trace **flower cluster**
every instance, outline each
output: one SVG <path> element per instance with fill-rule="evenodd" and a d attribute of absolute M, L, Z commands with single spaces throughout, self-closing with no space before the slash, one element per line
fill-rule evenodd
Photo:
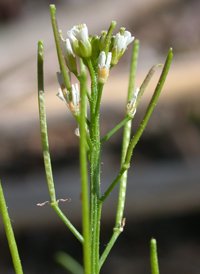
<path fill-rule="evenodd" d="M 102 31 L 100 38 L 96 35 L 91 38 L 88 34 L 88 29 L 86 24 L 80 24 L 74 27 L 70 30 L 66 32 L 69 38 L 65 39 L 60 31 L 61 44 L 66 64 L 70 72 L 74 73 L 77 78 L 80 80 L 77 67 L 77 57 L 81 58 L 84 64 L 84 65 L 88 66 L 89 59 L 91 61 L 93 68 L 96 73 L 98 83 L 105 85 L 108 78 L 110 69 L 118 63 L 119 58 L 123 55 L 126 50 L 128 45 L 134 40 L 134 38 L 129 31 L 125 31 L 124 27 L 120 29 L 120 32 L 113 36 L 110 35 L 109 31 Z M 80 109 L 80 98 L 79 94 L 78 85 L 72 85 L 71 84 L 72 88 L 69 92 L 66 88 L 63 78 L 62 73 L 58 73 L 58 78 L 61 88 L 58 95 L 68 106 L 73 114 L 79 115 Z"/>

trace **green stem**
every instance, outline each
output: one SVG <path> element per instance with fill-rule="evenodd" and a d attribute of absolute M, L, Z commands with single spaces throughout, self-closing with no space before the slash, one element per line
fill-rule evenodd
<path fill-rule="evenodd" d="M 150 255 L 151 269 L 151 273 L 154 274 L 159 274 L 159 267 L 158 263 L 157 250 L 157 246 L 156 241 L 155 239 L 151 239 L 150 244 Z"/>
<path fill-rule="evenodd" d="M 162 66 L 162 64 L 157 64 L 153 66 L 149 71 L 141 86 L 140 87 L 139 93 L 137 98 L 135 108 L 137 108 L 137 106 L 144 92 L 155 72 L 155 71 L 157 68 Z"/>
<path fill-rule="evenodd" d="M 120 171 L 116 177 L 115 179 L 107 190 L 102 196 L 100 200 L 103 203 L 112 191 L 120 179 L 124 173 L 130 166 L 128 165 L 123 165 Z"/>
<path fill-rule="evenodd" d="M 83 255 L 85 274 L 91 274 L 91 255 L 90 250 L 91 246 L 90 241 L 90 233 L 89 212 L 89 207 L 88 186 L 87 165 L 87 160 L 86 139 L 86 132 L 85 128 L 86 124 L 86 119 L 85 115 L 86 111 L 86 76 L 87 78 L 85 71 L 83 71 L 81 77 L 82 79 L 80 88 L 81 102 L 80 126 L 80 163 L 81 179 L 82 201 L 82 225 L 84 241 L 83 246 Z"/>
<path fill-rule="evenodd" d="M 123 232 L 118 229 L 115 230 L 117 231 L 114 231 L 112 236 L 103 253 L 102 254 L 102 255 L 99 261 L 99 270 L 100 270 L 107 257 L 111 250 L 114 244 L 121 233 L 121 232 Z"/>
<path fill-rule="evenodd" d="M 100 143 L 97 138 L 98 138 L 98 135 L 96 139 L 92 141 L 96 144 L 91 152 L 90 159 L 91 164 L 90 171 L 90 182 L 91 194 L 90 192 L 91 198 L 91 250 L 92 270 L 92 274 L 97 274 L 98 267 L 99 253 L 99 232 L 100 220 L 99 222 L 100 214 L 100 206 L 99 202 L 100 192 L 100 151 L 99 146 L 100 148 Z"/>
<path fill-rule="evenodd" d="M 46 117 L 45 102 L 44 88 L 43 69 L 44 50 L 44 46 L 42 41 L 39 41 L 38 44 L 38 98 L 39 110 L 39 114 L 41 133 L 42 144 L 44 163 L 47 182 L 50 197 L 51 201 L 51 205 L 74 235 L 78 238 L 80 242 L 83 242 L 82 236 L 79 233 L 66 217 L 64 215 L 58 207 L 57 204 L 54 184 L 52 171 L 48 140 L 47 127 Z"/>
<path fill-rule="evenodd" d="M 55 202 L 56 201 L 56 197 L 54 184 L 52 171 L 51 164 L 48 139 L 47 128 L 46 117 L 45 102 L 44 89 L 43 68 L 44 50 L 44 46 L 42 41 L 39 41 L 38 44 L 38 96 L 39 112 L 40 124 L 41 134 L 42 144 L 43 154 L 45 169 L 46 176 L 49 193 L 51 201 L 51 202 Z"/>
<path fill-rule="evenodd" d="M 127 171 L 128 170 L 124 171 L 122 175 L 119 172 L 121 178 L 120 181 L 119 191 L 118 202 L 116 217 L 115 226 L 113 234 L 104 251 L 100 259 L 100 267 L 101 267 L 118 237 L 119 235 L 122 231 L 120 230 L 122 223 L 122 219 L 124 206 L 125 198 L 126 187 L 127 177 Z M 134 44 L 133 49 L 131 64 L 128 93 L 127 100 L 127 104 L 131 99 L 132 97 L 135 78 L 137 64 L 139 48 L 139 42 L 137 39 Z M 130 138 L 131 126 L 131 121 L 127 121 L 124 127 L 123 143 L 122 146 L 121 166 L 123 169 L 123 165 L 126 154 L 127 149 Z M 115 186 L 118 178 L 116 176 L 116 178 L 111 186 L 111 188 Z M 109 189 L 108 192 L 109 194 Z"/>
<path fill-rule="evenodd" d="M 5 229 L 9 247 L 11 254 L 14 267 L 15 271 L 16 274 L 23 274 L 22 266 L 21 263 L 15 238 L 11 223 L 6 204 L 4 196 L 3 191 L 1 184 L 1 180 L 0 183 L 0 210 L 2 217 Z"/>
<path fill-rule="evenodd" d="M 90 102 L 91 101 L 91 97 L 89 92 L 87 88 L 86 94 L 87 94 L 88 101 Z M 79 81 L 80 83 L 81 81 L 81 75 L 80 77 L 78 73 L 74 73 L 77 78 Z M 84 66 L 82 59 L 80 58 L 80 71 L 82 68 L 81 67 Z"/>
<path fill-rule="evenodd" d="M 127 115 L 125 119 L 122 121 L 113 129 L 107 134 L 102 138 L 101 143 L 101 147 L 103 144 L 104 142 L 105 144 L 105 140 L 106 141 L 116 132 L 130 120 L 133 118 L 131 115 Z"/>
<path fill-rule="evenodd" d="M 158 99 L 159 96 L 165 81 L 171 64 L 172 56 L 173 58 L 172 49 L 170 48 L 164 67 L 156 88 L 152 98 L 142 121 L 139 127 L 131 141 L 129 147 L 128 145 L 127 154 L 124 162 L 124 166 L 129 165 L 133 150 L 144 130 Z M 121 182 L 123 182 L 125 187 L 123 189 L 123 185 L 122 183 L 121 191 L 119 194 L 118 207 L 115 227 L 118 228 L 122 227 L 121 226 L 123 213 L 124 206 L 124 202 L 123 195 L 125 199 L 125 197 L 127 172 L 124 172 L 121 178 L 120 185 L 121 187 Z M 100 259 L 101 264 L 99 265 L 101 266 L 105 260 L 105 258 L 108 254 L 114 244 L 116 240 L 119 235 L 114 235 L 114 232 L 113 235 L 110 240 L 107 247 L 103 253 L 101 258 Z M 121 201 L 120 199 L 120 195 L 122 194 Z M 124 190 L 124 195 L 123 193 Z"/>
<path fill-rule="evenodd" d="M 86 128 L 85 132 L 86 131 L 85 135 L 86 134 L 87 143 L 89 148 L 92 149 L 92 144 L 89 134 L 87 130 L 87 127 L 84 128 Z M 76 119 L 79 125 L 80 125 L 80 116 L 74 116 Z M 90 124 L 89 120 L 85 117 L 86 121 L 86 123 L 88 126 L 89 128 Z"/>
<path fill-rule="evenodd" d="M 115 22 L 117 21 L 112 21 L 109 29 L 107 35 L 105 44 L 105 48 L 104 50 L 106 55 L 106 57 L 109 51 L 110 44 L 112 35 L 112 33 L 117 23 Z"/>
<path fill-rule="evenodd" d="M 90 105 L 90 109 L 91 117 L 92 119 L 92 115 L 95 113 L 96 107 L 97 93 L 98 89 L 97 84 L 97 76 L 95 72 L 94 68 L 92 64 L 92 62 L 90 58 L 87 59 L 87 64 L 89 71 L 91 79 L 91 88 Z"/>
<path fill-rule="evenodd" d="M 100 144 L 99 121 L 99 114 L 100 113 L 96 112 L 97 108 L 97 100 L 100 87 L 97 83 L 97 72 L 93 66 L 90 57 L 87 61 L 87 64 L 91 78 L 91 90 L 90 113 L 90 136 L 92 143 L 92 149 L 90 152 L 90 201 L 90 221 L 91 225 L 90 229 L 91 243 L 91 273 L 95 274 L 99 273 L 99 238 L 100 224 L 101 208 L 99 200 L 100 196 Z"/>
<path fill-rule="evenodd" d="M 133 150 L 140 138 L 147 124 L 159 97 L 161 91 L 167 76 L 171 63 L 173 56 L 172 49 L 170 48 L 164 67 L 157 85 L 151 100 L 149 104 L 145 114 L 136 132 L 131 141 L 127 150 L 127 153 L 126 158 L 124 164 L 128 164 L 129 163 L 132 156 L 132 154 Z"/>
<path fill-rule="evenodd" d="M 99 83 L 98 86 L 98 92 L 96 106 L 95 112 L 95 116 L 98 116 L 99 114 L 101 101 L 102 93 L 104 84 Z"/>
<path fill-rule="evenodd" d="M 93 135 L 93 148 L 91 152 L 91 162 L 90 173 L 91 195 L 91 250 L 92 268 L 92 272 L 93 274 L 97 274 L 99 270 L 98 271 L 99 265 L 98 267 L 99 261 L 99 238 L 100 224 L 101 208 L 99 200 L 100 198 L 100 148 L 99 127 L 99 122 L 97 117 L 97 120 L 93 122 L 96 127 L 96 129 L 92 129 L 93 131 L 97 133 Z"/>
<path fill-rule="evenodd" d="M 63 76 L 67 90 L 71 91 L 71 84 L 70 79 L 68 74 L 68 70 L 65 64 L 65 60 L 63 54 L 63 52 L 60 41 L 60 35 L 58 29 L 56 20 L 55 15 L 56 10 L 55 5 L 50 5 L 50 9 L 51 15 L 52 24 L 54 35 L 57 51 L 58 58 L 60 66 L 60 68 L 63 74 Z"/>
<path fill-rule="evenodd" d="M 79 233 L 69 220 L 68 220 L 59 207 L 57 202 L 55 203 L 51 203 L 51 206 L 62 220 L 69 229 L 79 241 L 83 244 L 84 242 L 83 236 Z"/>
<path fill-rule="evenodd" d="M 122 222 L 123 214 L 124 209 L 126 192 L 127 178 L 127 171 L 125 171 L 122 176 L 120 180 L 119 189 L 118 204 L 117 208 L 116 221 L 115 225 L 116 227 L 120 227 Z M 139 42 L 137 39 L 134 44 L 132 57 L 131 64 L 130 74 L 128 91 L 127 102 L 127 103 L 131 100 L 134 89 L 134 85 L 136 72 L 138 58 L 139 48 Z M 121 165 L 123 165 L 125 159 L 128 146 L 130 140 L 131 128 L 131 121 L 129 121 L 125 124 L 124 129 L 124 131 L 122 149 L 121 161 Z"/>

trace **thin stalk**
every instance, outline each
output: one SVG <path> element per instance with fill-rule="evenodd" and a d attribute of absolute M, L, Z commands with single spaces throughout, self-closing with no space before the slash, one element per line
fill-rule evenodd
<path fill-rule="evenodd" d="M 89 207 L 88 186 L 87 163 L 86 137 L 86 129 L 85 131 L 86 123 L 86 119 L 85 115 L 86 111 L 86 88 L 87 90 L 86 83 L 86 74 L 83 70 L 81 77 L 82 79 L 80 88 L 81 102 L 80 126 L 80 161 L 81 181 L 82 203 L 82 227 L 84 240 L 83 247 L 83 258 L 84 264 L 85 274 L 91 274 L 91 255 L 90 250 L 91 246 L 90 241 L 90 232 L 89 211 Z"/>
<path fill-rule="evenodd" d="M 90 105 L 90 110 L 91 114 L 93 114 L 95 113 L 96 104 L 97 96 L 98 87 L 97 86 L 97 75 L 94 68 L 92 64 L 92 62 L 90 58 L 87 59 L 87 64 L 89 71 L 91 79 L 91 88 Z M 92 119 L 92 115 L 91 116 Z"/>
<path fill-rule="evenodd" d="M 91 100 L 91 96 L 88 90 L 88 88 L 86 92 L 89 103 Z M 81 81 L 81 75 L 80 77 L 78 73 L 74 73 L 77 78 L 79 81 L 80 83 Z M 80 69 L 81 71 L 81 67 L 85 66 L 84 65 L 82 60 L 80 57 Z"/>
<path fill-rule="evenodd" d="M 110 44 L 112 35 L 112 33 L 117 23 L 115 22 L 117 21 L 112 21 L 109 29 L 107 35 L 105 44 L 105 48 L 104 50 L 106 55 L 106 57 L 109 51 Z"/>
<path fill-rule="evenodd" d="M 156 240 L 155 239 L 151 239 L 150 244 L 150 254 L 151 270 L 151 274 L 159 274 L 159 267 L 158 262 L 157 251 L 157 247 Z"/>
<path fill-rule="evenodd" d="M 95 116 L 99 115 L 100 108 L 101 100 L 103 89 L 104 84 L 99 83 L 98 86 L 98 92 L 96 106 L 95 112 Z"/>
<path fill-rule="evenodd" d="M 102 144 L 106 142 L 104 141 L 106 141 L 116 132 L 130 120 L 134 117 L 130 115 L 127 115 L 125 119 L 122 121 L 114 128 L 107 134 L 102 138 L 101 142 L 101 146 L 104 145 Z"/>
<path fill-rule="evenodd" d="M 58 58 L 59 62 L 60 68 L 63 74 L 63 76 L 67 90 L 71 91 L 71 84 L 70 79 L 68 74 L 68 70 L 66 66 L 65 61 L 63 54 L 63 52 L 60 41 L 60 36 L 57 25 L 55 14 L 56 10 L 55 5 L 50 5 L 50 9 L 51 15 L 52 24 L 54 35 L 57 51 Z"/>
<path fill-rule="evenodd" d="M 157 68 L 162 66 L 162 64 L 155 64 L 149 71 L 141 86 L 140 87 L 139 93 L 137 98 L 135 108 L 137 108 L 137 106 L 144 92 L 155 72 L 155 71 Z"/>
<path fill-rule="evenodd" d="M 51 205 L 61 218 L 67 226 L 72 232 L 75 236 L 81 242 L 83 242 L 83 239 L 79 232 L 76 229 L 61 211 L 58 206 L 57 204 L 54 184 L 51 164 L 51 160 L 50 156 L 48 139 L 47 126 L 46 117 L 45 100 L 44 89 L 43 68 L 44 50 L 44 46 L 42 41 L 39 41 L 38 44 L 38 94 L 39 114 L 40 124 L 41 134 L 42 144 L 44 163 L 47 182 L 50 197 L 51 201 Z"/>
<path fill-rule="evenodd" d="M 124 173 L 129 167 L 129 165 L 123 165 L 121 168 L 120 172 L 118 174 L 110 186 L 107 190 L 102 196 L 100 200 L 103 203 L 112 191 L 120 179 Z"/>
<path fill-rule="evenodd" d="M 120 229 L 122 222 L 123 213 L 125 198 L 126 187 L 127 177 L 127 170 L 119 177 L 121 177 L 119 189 L 118 203 L 116 217 L 115 226 L 113 234 L 104 251 L 100 259 L 100 267 L 101 267 L 118 237 L 122 231 Z M 139 49 L 139 41 L 137 40 L 136 39 L 133 48 L 131 64 L 129 83 L 128 94 L 127 99 L 127 103 L 131 100 L 133 92 L 135 77 L 137 64 Z M 122 168 L 126 154 L 126 153 L 130 138 L 131 126 L 131 121 L 127 121 L 124 127 L 123 143 L 122 146 L 121 166 Z M 115 179 L 114 182 L 116 182 Z"/>
<path fill-rule="evenodd" d="M 126 192 L 127 178 L 127 171 L 125 171 L 122 176 L 120 180 L 119 189 L 118 204 L 117 208 L 116 221 L 115 225 L 116 227 L 120 227 L 122 222 L 123 214 L 124 209 Z M 139 42 L 137 39 L 134 44 L 132 57 L 131 64 L 130 74 L 128 91 L 127 102 L 127 103 L 131 100 L 134 89 L 135 78 L 137 65 L 139 49 Z M 122 148 L 121 163 L 121 167 L 123 165 L 126 155 L 127 149 L 129 144 L 131 131 L 131 121 L 129 121 L 125 124 L 124 129 Z"/>
<path fill-rule="evenodd" d="M 38 44 L 38 98 L 39 110 L 40 124 L 41 134 L 42 144 L 43 154 L 45 169 L 46 176 L 49 193 L 51 201 L 52 202 L 56 202 L 56 197 L 54 184 L 52 171 L 50 155 L 49 148 L 48 137 L 47 130 L 46 115 L 45 104 L 44 87 L 43 70 L 44 50 L 44 46 L 42 41 L 39 41 Z"/>
<path fill-rule="evenodd" d="M 118 228 L 117 230 L 113 232 L 112 236 L 104 251 L 101 256 L 99 262 L 99 270 L 100 270 L 107 257 L 111 250 L 114 244 L 121 233 L 122 231 L 121 232 Z"/>
<path fill-rule="evenodd" d="M 163 86 L 167 76 L 171 63 L 173 56 L 172 49 L 170 48 L 164 67 L 162 72 L 155 90 L 151 100 L 146 111 L 144 116 L 135 134 L 131 140 L 131 141 L 127 150 L 127 153 L 126 158 L 124 164 L 128 164 L 130 161 L 132 154 L 133 150 L 140 138 L 148 122 L 151 115 L 156 104 Z"/>
<path fill-rule="evenodd" d="M 3 191 L 1 184 L 1 180 L 0 182 L 0 210 L 2 217 L 4 225 L 7 238 L 9 247 L 11 254 L 12 259 L 15 271 L 16 274 L 23 274 L 22 266 L 21 263 L 15 238 L 11 223 L 6 204 L 4 196 Z"/>
<path fill-rule="evenodd" d="M 142 121 L 130 143 L 127 150 L 127 154 L 125 158 L 125 160 L 123 164 L 125 166 L 130 164 L 130 160 L 132 155 L 133 149 L 137 143 L 143 132 L 155 106 L 163 86 L 167 76 L 171 64 L 172 56 L 173 58 L 172 49 L 170 48 L 163 70 L 155 90 L 146 112 Z M 119 235 L 114 236 L 114 232 L 113 235 L 110 240 L 108 244 L 108 246 L 103 253 L 100 259 L 100 266 L 102 265 L 105 260 L 106 257 L 114 244 L 116 240 Z M 122 222 L 122 218 L 124 206 L 123 202 L 122 207 L 120 208 L 121 207 L 118 208 L 119 212 L 118 216 L 117 214 L 115 229 L 121 227 Z M 121 178 L 121 182 L 123 179 L 126 185 L 126 176 L 123 176 L 127 173 L 125 171 L 124 173 Z M 119 205 L 121 204 L 119 203 L 124 201 L 123 200 L 119 201 L 118 205 Z M 124 195 L 125 197 L 125 193 L 124 191 Z"/>
<path fill-rule="evenodd" d="M 83 236 L 79 233 L 69 220 L 68 220 L 59 207 L 57 202 L 55 203 L 51 203 L 51 206 L 55 211 L 61 219 L 69 229 L 80 242 L 81 243 L 83 244 L 84 242 Z"/>

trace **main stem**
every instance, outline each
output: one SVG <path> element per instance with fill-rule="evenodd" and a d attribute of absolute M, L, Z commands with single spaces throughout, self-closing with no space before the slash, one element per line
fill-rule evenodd
<path fill-rule="evenodd" d="M 82 221 L 83 225 L 82 226 L 84 242 L 83 243 L 83 254 L 85 274 L 91 274 L 91 256 L 90 251 L 91 247 L 90 240 L 90 234 L 89 213 L 89 207 L 88 186 L 87 165 L 87 159 L 86 132 L 85 128 L 86 124 L 85 111 L 86 113 L 86 89 L 87 91 L 86 82 L 86 73 L 87 72 L 83 71 L 81 77 L 82 77 L 80 94 L 81 94 L 81 105 L 80 126 L 80 159 L 81 179 L 82 201 Z"/>
<path fill-rule="evenodd" d="M 92 143 L 92 147 L 90 157 L 91 166 L 90 167 L 90 207 L 91 213 L 90 211 L 91 233 L 90 231 L 91 239 L 91 274 L 99 274 L 99 243 L 100 221 L 101 210 L 100 201 L 100 157 L 101 151 L 99 125 L 99 111 L 96 111 L 98 94 L 99 91 L 97 83 L 97 76 L 93 67 L 90 60 L 88 60 L 88 66 L 91 78 L 91 93 L 90 116 L 90 135 Z"/>

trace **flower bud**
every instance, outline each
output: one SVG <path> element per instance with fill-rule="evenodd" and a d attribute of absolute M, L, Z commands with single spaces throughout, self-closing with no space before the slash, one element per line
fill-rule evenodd
<path fill-rule="evenodd" d="M 72 101 L 70 101 L 69 106 L 70 109 L 73 115 L 79 115 L 80 113 L 80 95 L 79 90 L 77 82 L 74 86 L 72 83 L 72 91 L 71 89 L 72 97 Z"/>
<path fill-rule="evenodd" d="M 98 65 L 98 82 L 102 84 L 105 84 L 108 78 L 109 74 L 110 66 L 112 55 L 112 54 L 110 51 L 107 56 L 107 58 L 105 52 L 103 51 L 101 51 L 99 56 Z"/>
<path fill-rule="evenodd" d="M 61 40 L 63 51 L 66 63 L 67 66 L 70 71 L 74 73 L 77 73 L 77 64 L 75 55 L 72 49 L 71 44 L 69 39 L 65 39 L 67 40 Z"/>
<path fill-rule="evenodd" d="M 116 65 L 119 59 L 123 54 L 127 48 L 127 47 L 134 39 L 134 37 L 131 37 L 131 33 L 129 31 L 125 31 L 125 29 L 123 28 L 121 28 L 119 33 L 116 34 L 116 36 L 114 36 L 112 50 L 111 48 L 112 53 L 112 57 L 111 64 L 112 66 Z"/>
<path fill-rule="evenodd" d="M 105 47 L 107 33 L 106 29 L 105 31 L 104 29 L 101 33 L 101 35 L 99 41 L 99 49 L 100 51 L 104 51 Z"/>
<path fill-rule="evenodd" d="M 80 24 L 76 26 L 75 26 L 70 30 L 67 33 L 71 41 L 72 46 L 74 53 L 78 56 L 86 58 L 91 56 L 92 52 L 92 49 L 88 34 L 88 29 L 86 25 L 87 24 Z"/>

